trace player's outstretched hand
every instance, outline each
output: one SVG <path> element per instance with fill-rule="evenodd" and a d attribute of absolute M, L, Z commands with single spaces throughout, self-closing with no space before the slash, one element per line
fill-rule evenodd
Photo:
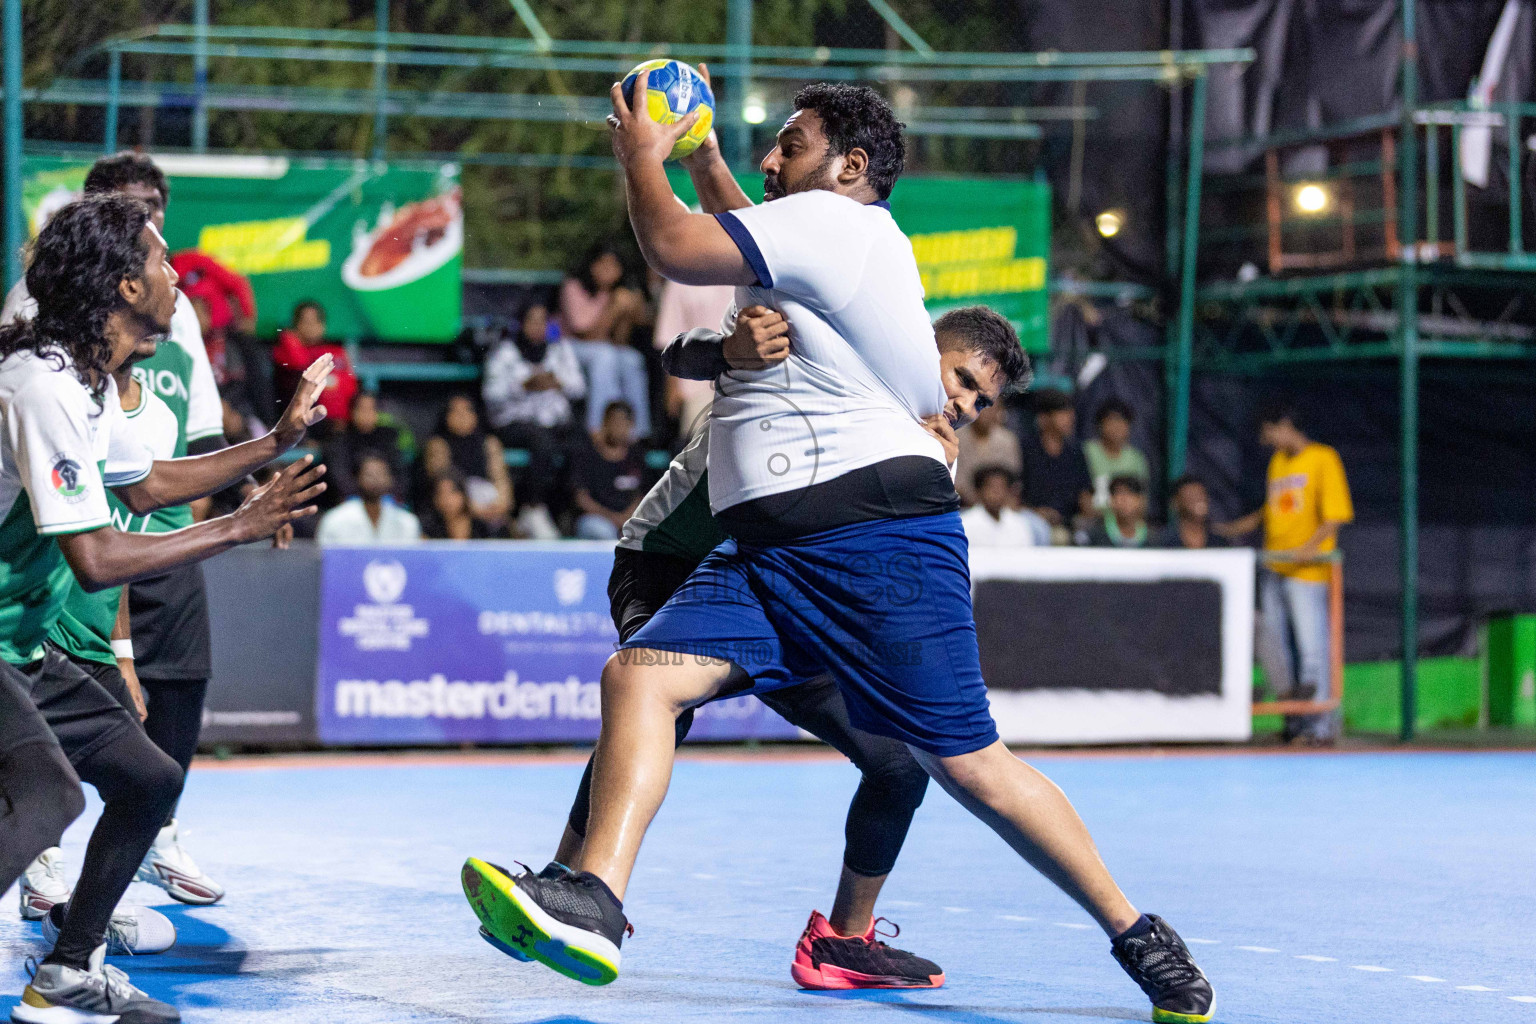
<path fill-rule="evenodd" d="M 789 325 L 781 313 L 760 305 L 754 305 L 741 310 L 737 316 L 735 329 L 722 342 L 722 353 L 733 370 L 761 370 L 770 368 L 784 361 L 789 353 Z"/>
<path fill-rule="evenodd" d="M 693 125 L 699 116 L 697 108 L 677 122 L 669 125 L 659 124 L 651 118 L 646 102 L 649 71 L 639 73 L 633 88 L 630 103 L 625 102 L 621 83 L 615 82 L 610 91 L 614 112 L 606 119 L 611 129 L 614 155 L 621 165 L 627 167 L 637 160 L 652 160 L 658 164 L 664 162 L 677 142 Z"/>
<path fill-rule="evenodd" d="M 251 490 L 240 507 L 232 515 L 240 525 L 240 538 L 246 542 L 268 538 L 288 523 L 316 514 L 318 510 L 312 503 L 327 487 L 321 479 L 325 472 L 325 465 L 314 465 L 314 456 L 307 455 L 279 471 L 267 482 Z"/>
<path fill-rule="evenodd" d="M 304 371 L 292 399 L 272 431 L 282 451 L 291 448 L 302 440 L 306 430 L 322 421 L 326 415 L 324 407 L 316 404 L 334 367 L 334 358 L 329 354 L 323 354 Z"/>
<path fill-rule="evenodd" d="M 923 428 L 939 440 L 944 450 L 946 464 L 950 466 L 954 465 L 958 456 L 958 440 L 956 434 L 947 417 L 940 413 L 928 417 L 922 421 Z"/>

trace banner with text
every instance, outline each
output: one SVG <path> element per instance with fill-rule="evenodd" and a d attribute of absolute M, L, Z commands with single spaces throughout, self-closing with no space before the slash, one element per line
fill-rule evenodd
<path fill-rule="evenodd" d="M 613 560 L 611 545 L 566 542 L 552 545 L 496 543 L 326 549 L 323 556 L 316 717 L 321 742 L 330 745 L 430 745 L 448 743 L 549 743 L 596 740 L 600 726 L 600 671 L 618 640 L 605 591 Z M 715 702 L 698 710 L 691 740 L 794 739 L 800 733 L 751 696 Z"/>
<path fill-rule="evenodd" d="M 463 225 L 457 164 L 444 164 L 434 169 L 406 169 L 372 161 L 292 160 L 282 157 L 151 154 L 157 166 L 166 174 L 170 190 L 164 235 L 173 252 L 196 249 L 249 279 L 256 301 L 256 331 L 267 338 L 289 323 L 293 307 L 305 298 L 319 301 L 326 309 L 330 337 L 410 342 L 448 342 L 460 331 Z M 35 234 L 51 213 L 80 194 L 90 162 L 63 157 L 29 156 L 24 159 L 23 205 L 30 232 Z"/>

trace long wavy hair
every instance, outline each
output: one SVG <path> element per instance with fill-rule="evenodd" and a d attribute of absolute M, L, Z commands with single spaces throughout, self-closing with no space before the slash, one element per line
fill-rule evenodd
<path fill-rule="evenodd" d="M 36 316 L 30 320 L 19 319 L 0 328 L 0 360 L 28 350 L 55 363 L 59 370 L 73 369 L 101 403 L 105 391 L 112 346 L 105 333 L 108 317 L 126 304 L 118 291 L 121 280 L 143 276 L 148 255 L 141 233 L 151 217 L 145 203 L 118 194 L 92 195 L 66 206 L 54 214 L 28 249 L 27 290 L 37 305 Z"/>

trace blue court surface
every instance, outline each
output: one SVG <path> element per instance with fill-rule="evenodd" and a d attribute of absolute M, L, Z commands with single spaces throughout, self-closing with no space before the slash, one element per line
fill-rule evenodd
<path fill-rule="evenodd" d="M 140 884 L 128 896 L 163 907 L 179 924 L 181 943 L 167 955 L 118 961 L 148 992 L 178 1003 L 187 1022 L 325 1022 L 331 1024 L 482 1021 L 551 1024 L 704 1021 L 977 1023 L 1149 1019 L 1148 1005 L 1109 957 L 1106 940 L 1081 913 L 935 787 L 931 788 L 881 909 L 903 927 L 899 944 L 937 960 L 949 974 L 946 988 L 915 993 L 799 993 L 787 973 L 793 945 L 811 907 L 828 908 L 840 861 L 842 817 L 857 776 L 847 764 L 821 757 L 694 754 L 680 762 L 668 800 L 643 852 L 626 907 L 635 928 L 618 982 L 596 990 L 503 957 L 476 938 L 476 922 L 459 891 L 457 870 L 466 854 L 541 865 L 550 856 L 581 767 L 578 758 L 293 758 L 195 767 L 181 814 L 189 849 L 230 892 L 223 906 L 181 908 Z M 1122 754 L 1030 757 L 1074 799 L 1127 892 L 1140 907 L 1165 915 L 1189 941 L 1219 991 L 1218 1020 L 1229 1022 L 1535 1021 L 1536 753 Z M 35 926 L 18 922 L 12 892 L 0 912 L 5 1006 L 21 993 L 24 956 L 43 951 Z M 86 827 L 77 823 L 65 845 L 76 869 Z"/>

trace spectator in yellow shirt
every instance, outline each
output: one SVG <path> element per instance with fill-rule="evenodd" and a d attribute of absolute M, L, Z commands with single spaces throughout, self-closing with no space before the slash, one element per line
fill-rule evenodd
<path fill-rule="evenodd" d="M 1263 523 L 1266 570 L 1261 578 L 1260 603 L 1261 626 L 1268 643 L 1260 643 L 1260 655 L 1268 682 L 1283 697 L 1324 700 L 1330 698 L 1330 633 L 1328 615 L 1329 556 L 1336 550 L 1338 530 L 1355 517 L 1343 465 L 1335 448 L 1311 440 L 1298 425 L 1294 408 L 1278 404 L 1260 415 L 1260 441 L 1274 450 L 1267 472 L 1267 497 L 1264 507 L 1220 529 L 1228 537 L 1250 533 Z M 1337 735 L 1338 714 L 1289 717 L 1285 735 L 1317 744 L 1333 742 Z"/>

